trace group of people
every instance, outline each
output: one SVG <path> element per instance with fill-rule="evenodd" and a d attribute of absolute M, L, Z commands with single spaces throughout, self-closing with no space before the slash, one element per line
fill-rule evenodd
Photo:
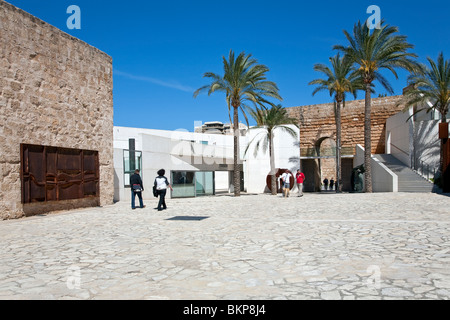
<path fill-rule="evenodd" d="M 157 172 L 157 176 L 154 181 L 153 192 L 155 196 L 160 198 L 158 203 L 157 210 L 160 211 L 167 209 L 165 198 L 168 187 L 173 190 L 168 180 L 165 176 L 165 169 L 161 169 Z M 140 176 L 140 172 L 137 168 L 134 173 L 130 178 L 130 183 L 132 195 L 131 196 L 131 205 L 132 209 L 136 209 L 135 200 L 136 195 L 138 196 L 140 208 L 144 208 L 146 207 L 143 203 L 142 193 L 144 190 L 143 182 Z"/>
<path fill-rule="evenodd" d="M 325 179 L 323 181 L 323 185 L 325 190 L 334 190 L 335 182 L 333 176 L 329 181 L 326 176 Z"/>
<path fill-rule="evenodd" d="M 169 188 L 173 191 L 172 187 L 165 175 L 165 169 L 161 169 L 157 172 L 157 176 L 154 181 L 153 190 L 155 197 L 159 197 L 159 200 L 157 210 L 160 211 L 167 209 L 165 198 L 167 192 L 167 188 Z M 140 209 L 146 207 L 143 202 L 142 193 L 144 190 L 143 182 L 140 176 L 140 172 L 137 168 L 134 173 L 130 178 L 131 193 L 131 205 L 132 209 L 136 209 L 136 205 L 135 201 L 136 195 L 138 196 Z M 289 171 L 285 171 L 280 177 L 284 197 L 289 197 L 291 179 L 292 175 Z M 303 196 L 303 183 L 305 179 L 305 175 L 298 168 L 294 181 L 295 185 L 297 188 L 299 197 Z M 328 185 L 328 181 L 325 177 L 324 183 L 327 181 L 326 185 Z"/>
<path fill-rule="evenodd" d="M 290 183 L 292 175 L 289 171 L 286 171 L 279 177 L 284 197 L 289 197 L 290 189 Z M 298 169 L 294 179 L 295 186 L 297 187 L 298 191 L 298 197 L 304 196 L 303 195 L 303 183 L 305 179 L 305 175 Z"/>

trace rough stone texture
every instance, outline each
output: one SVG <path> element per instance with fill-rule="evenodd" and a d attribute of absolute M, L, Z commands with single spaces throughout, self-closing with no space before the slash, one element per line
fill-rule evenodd
<path fill-rule="evenodd" d="M 317 148 L 323 149 L 335 147 L 336 135 L 336 127 L 334 115 L 334 103 L 321 104 L 287 108 L 288 114 L 292 117 L 299 119 L 300 129 L 300 147 L 302 155 L 307 150 L 311 151 Z M 364 147 L 364 100 L 347 101 L 341 113 L 342 129 L 342 155 L 352 155 L 356 144 L 360 144 Z M 399 112 L 403 109 L 403 105 L 397 105 L 402 96 L 392 96 L 372 99 L 372 112 L 371 116 L 372 130 L 371 134 L 372 138 L 372 154 L 381 154 L 385 153 L 385 136 L 386 120 L 391 116 Z M 304 187 L 306 191 L 319 191 L 322 180 L 326 177 L 330 178 L 332 175 L 336 179 L 336 164 L 334 159 L 321 159 L 307 160 L 303 157 L 302 164 L 303 167 L 308 168 L 309 172 L 304 172 L 308 179 Z M 343 191 L 351 191 L 350 179 L 352 166 L 346 166 L 342 171 L 342 175 Z M 308 162 L 315 161 L 315 165 Z M 334 143 L 329 143 L 331 138 Z"/>
<path fill-rule="evenodd" d="M 0 177 L 0 219 L 16 218 L 45 211 L 64 209 L 81 206 L 92 205 L 92 201 L 72 201 L 42 204 L 21 205 L 20 155 L 20 143 L 93 150 L 99 151 L 100 173 L 100 198 L 94 203 L 104 205 L 113 203 L 114 184 L 113 157 L 113 101 L 112 60 L 110 56 L 46 23 L 6 2 L 0 0 Z"/>
<path fill-rule="evenodd" d="M 300 123 L 300 149 L 313 148 L 325 138 L 329 138 L 336 139 L 336 127 L 332 102 L 327 104 L 321 104 L 287 108 L 289 115 L 298 119 Z M 385 126 L 387 118 L 401 111 L 404 107 L 397 104 L 402 96 L 392 96 L 372 99 L 372 153 L 377 154 L 385 152 Z M 353 147 L 357 144 L 364 145 L 364 100 L 347 101 L 341 113 L 342 119 L 342 148 Z"/>

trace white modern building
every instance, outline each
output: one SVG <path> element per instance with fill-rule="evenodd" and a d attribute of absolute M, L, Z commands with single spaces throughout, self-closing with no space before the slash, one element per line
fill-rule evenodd
<path fill-rule="evenodd" d="M 399 113 L 389 118 L 386 123 L 386 154 L 391 154 L 402 162 L 425 176 L 432 178 L 432 174 L 436 171 L 439 166 L 440 156 L 440 147 L 439 130 L 440 114 L 436 111 L 426 112 L 426 108 L 411 107 L 407 111 Z M 450 111 L 446 118 L 450 120 Z M 423 111 L 416 112 L 421 109 Z"/>
<path fill-rule="evenodd" d="M 114 127 L 114 137 L 115 201 L 126 201 L 130 199 L 131 195 L 129 184 L 129 178 L 135 169 L 140 169 L 144 185 L 144 198 L 152 198 L 152 188 L 156 172 L 160 169 L 165 169 L 166 175 L 173 187 L 173 192 L 169 192 L 169 197 L 193 197 L 207 195 L 212 195 L 223 192 L 233 192 L 233 135 L 224 134 L 219 131 L 212 133 L 189 132 L 185 130 L 172 131 L 123 127 Z M 261 129 L 240 130 L 244 135 L 240 135 L 240 154 L 243 167 L 241 185 L 242 191 L 250 193 L 267 193 L 266 178 L 270 171 L 270 160 L 268 152 L 264 152 L 262 148 L 255 152 L 253 143 L 246 151 L 249 142 L 258 140 L 263 134 Z M 299 157 L 300 153 L 298 141 L 280 130 L 275 132 L 274 141 L 275 164 L 277 168 L 289 169 L 293 173 L 299 166 Z M 298 129 L 293 127 L 299 133 Z"/>
<path fill-rule="evenodd" d="M 440 115 L 437 111 L 426 112 L 427 108 L 422 106 L 417 107 L 411 107 L 404 112 L 400 112 L 387 119 L 385 137 L 386 141 L 385 146 L 385 154 L 372 155 L 372 184 L 374 192 L 431 192 L 432 190 L 439 191 L 431 182 L 434 179 L 439 167 L 440 157 L 440 148 L 439 129 Z M 358 144 L 356 147 L 353 165 L 355 167 L 364 163 L 364 148 Z M 446 117 L 450 119 L 450 112 Z"/>

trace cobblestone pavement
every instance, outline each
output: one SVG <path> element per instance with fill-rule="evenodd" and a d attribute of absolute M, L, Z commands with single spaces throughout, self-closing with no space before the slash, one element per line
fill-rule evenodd
<path fill-rule="evenodd" d="M 11 221 L 0 221 L 0 299 L 244 299 L 450 299 L 450 196 L 432 194 L 383 193 L 365 194 L 307 194 L 303 197 L 283 198 L 279 196 L 262 195 L 222 196 L 186 199 L 167 199 L 169 209 L 161 212 L 155 211 L 156 199 L 147 200 L 145 209 L 131 210 L 129 203 L 118 203 L 110 206 L 69 211 Z"/>

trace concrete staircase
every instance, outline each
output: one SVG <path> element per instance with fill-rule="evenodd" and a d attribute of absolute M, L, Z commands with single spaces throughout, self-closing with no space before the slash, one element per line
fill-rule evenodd
<path fill-rule="evenodd" d="M 398 192 L 432 192 L 433 184 L 415 172 L 410 168 L 399 160 L 393 156 L 389 154 L 377 154 L 373 156 L 382 163 L 398 176 Z"/>

